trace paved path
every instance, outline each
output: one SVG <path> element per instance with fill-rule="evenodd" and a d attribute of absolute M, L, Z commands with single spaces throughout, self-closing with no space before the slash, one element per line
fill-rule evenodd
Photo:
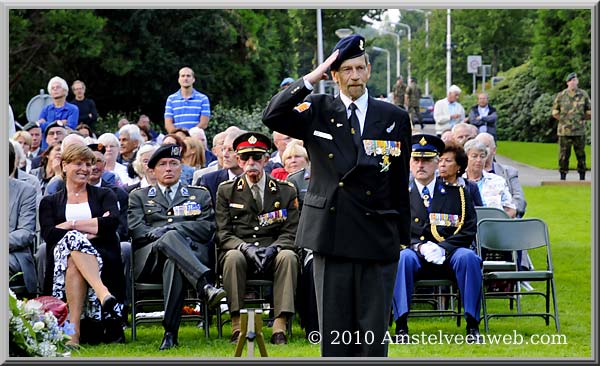
<path fill-rule="evenodd" d="M 530 186 L 551 185 L 555 184 L 560 185 L 577 185 L 582 184 L 587 185 L 591 184 L 592 171 L 586 171 L 586 181 L 580 181 L 578 172 L 571 170 L 567 176 L 566 181 L 561 181 L 558 169 L 554 170 L 542 169 L 518 162 L 503 156 L 497 155 L 496 160 L 502 164 L 510 165 L 518 169 L 519 173 L 519 180 L 523 186 Z M 434 124 L 426 124 L 424 130 L 421 132 L 420 126 L 415 126 L 414 132 L 421 133 L 435 134 Z"/>

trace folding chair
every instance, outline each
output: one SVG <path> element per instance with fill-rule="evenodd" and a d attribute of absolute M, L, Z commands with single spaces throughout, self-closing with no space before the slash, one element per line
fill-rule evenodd
<path fill-rule="evenodd" d="M 547 226 L 543 220 L 539 219 L 484 219 L 478 222 L 477 237 L 478 250 L 485 248 L 490 250 L 512 252 L 513 266 L 511 271 L 492 271 L 483 273 L 482 307 L 486 333 L 488 330 L 488 322 L 491 317 L 514 317 L 537 316 L 543 317 L 548 326 L 550 317 L 554 319 L 557 332 L 560 332 L 553 265 Z M 545 248 L 547 266 L 546 270 L 519 271 L 516 262 L 516 250 L 533 250 L 538 248 Z M 496 297 L 517 295 L 517 304 L 520 311 L 516 313 L 488 313 L 487 299 Z M 537 295 L 545 297 L 545 312 L 523 312 L 520 308 L 521 296 Z M 516 284 L 516 290 L 488 293 L 486 284 L 492 281 L 505 281 Z M 520 281 L 534 281 L 546 283 L 546 292 L 535 291 L 520 292 Z M 553 313 L 550 312 L 550 295 L 552 296 L 553 308 Z"/>
<path fill-rule="evenodd" d="M 447 317 L 456 317 L 456 324 L 460 327 L 462 315 L 461 312 L 461 300 L 457 285 L 455 281 L 451 279 L 420 279 L 415 282 L 412 303 L 427 303 L 432 305 L 433 309 L 414 309 L 413 305 L 407 316 L 411 317 L 430 317 L 434 316 Z M 425 294 L 417 292 L 417 288 L 433 287 L 433 293 L 429 293 Z"/>
<path fill-rule="evenodd" d="M 160 311 L 164 309 L 163 290 L 162 283 L 137 282 L 133 277 L 131 280 L 131 314 L 132 340 L 135 341 L 137 333 L 137 325 L 144 323 L 151 323 L 162 322 L 164 316 L 160 315 L 155 315 L 139 317 L 143 310 Z M 209 322 L 210 316 L 208 312 L 208 305 L 206 300 L 188 296 L 184 301 L 184 304 L 189 304 L 194 305 L 200 303 L 200 315 L 190 314 L 183 314 L 180 321 L 203 321 L 203 327 L 207 338 L 210 336 L 209 331 Z M 129 263 L 132 275 L 134 272 L 134 254 L 132 251 Z M 146 293 L 143 297 L 141 293 Z"/>

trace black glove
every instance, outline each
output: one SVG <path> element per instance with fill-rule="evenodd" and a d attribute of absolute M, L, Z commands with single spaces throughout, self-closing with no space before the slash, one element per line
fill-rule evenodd
<path fill-rule="evenodd" d="M 167 232 L 174 229 L 174 227 L 170 226 L 166 225 L 168 226 L 163 226 L 154 228 L 147 233 L 146 234 L 146 238 L 147 238 L 151 241 L 155 241 L 161 237 Z"/>
<path fill-rule="evenodd" d="M 264 271 L 268 269 L 275 258 L 278 252 L 278 247 L 275 245 L 274 245 L 264 248 L 263 247 L 262 263 L 263 271 Z"/>
<path fill-rule="evenodd" d="M 262 259 L 261 255 L 262 251 L 258 247 L 248 243 L 242 243 L 239 248 L 241 252 L 245 255 L 246 259 L 250 261 L 255 267 L 258 272 L 263 272 Z"/>

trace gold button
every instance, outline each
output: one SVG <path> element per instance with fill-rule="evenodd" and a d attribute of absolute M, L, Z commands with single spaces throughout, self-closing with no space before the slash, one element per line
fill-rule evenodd
<path fill-rule="evenodd" d="M 171 222 L 174 220 L 172 218 L 167 218 L 169 219 L 166 221 Z"/>
<path fill-rule="evenodd" d="M 255 246 L 259 246 L 259 242 L 255 242 L 254 244 Z"/>
<path fill-rule="evenodd" d="M 425 240 L 425 238 L 426 237 L 422 236 L 421 235 L 420 240 Z"/>
<path fill-rule="evenodd" d="M 167 212 L 167 215 L 170 216 L 172 215 L 172 212 L 168 211 L 170 212 Z"/>
<path fill-rule="evenodd" d="M 419 222 L 419 218 L 415 218 L 414 221 L 418 223 Z"/>
<path fill-rule="evenodd" d="M 258 225 L 257 227 L 256 225 L 254 228 L 255 231 L 258 231 L 259 229 Z"/>
<path fill-rule="evenodd" d="M 334 121 L 334 118 L 331 118 L 330 122 L 331 120 L 331 123 L 334 123 L 335 119 Z"/>
<path fill-rule="evenodd" d="M 149 210 L 146 212 L 150 213 L 153 211 Z"/>
<path fill-rule="evenodd" d="M 253 234 L 253 238 L 256 238 L 256 236 L 257 235 Z"/>
<path fill-rule="evenodd" d="M 372 194 L 372 192 L 368 190 L 365 192 L 367 196 L 371 196 Z"/>
<path fill-rule="evenodd" d="M 340 188 L 344 187 L 344 182 L 339 182 L 338 185 Z"/>
<path fill-rule="evenodd" d="M 237 219 L 238 217 L 239 216 L 234 216 L 234 219 Z"/>
<path fill-rule="evenodd" d="M 332 213 L 334 213 L 336 209 L 334 208 L 336 207 L 332 207 L 328 210 Z"/>
<path fill-rule="evenodd" d="M 329 159 L 333 159 L 334 157 L 333 153 L 329 153 L 331 154 L 328 154 Z"/>

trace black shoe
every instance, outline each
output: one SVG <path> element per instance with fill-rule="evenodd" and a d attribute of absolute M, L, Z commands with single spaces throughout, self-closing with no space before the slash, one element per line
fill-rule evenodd
<path fill-rule="evenodd" d="M 468 326 L 467 328 L 466 343 L 471 344 L 482 344 L 483 342 L 483 336 L 480 334 L 478 326 Z"/>
<path fill-rule="evenodd" d="M 239 339 L 240 331 L 241 330 L 234 330 L 230 338 L 230 343 L 233 344 L 237 344 Z"/>
<path fill-rule="evenodd" d="M 279 332 L 272 334 L 270 341 L 270 343 L 277 345 L 281 345 L 289 343 L 288 342 L 287 338 L 284 332 Z"/>
<path fill-rule="evenodd" d="M 114 318 L 118 318 L 119 317 L 116 311 L 115 312 L 115 307 L 118 303 L 116 298 L 112 295 L 107 295 L 104 299 L 101 304 L 102 311 L 111 314 Z"/>
<path fill-rule="evenodd" d="M 160 351 L 169 349 L 173 347 L 178 345 L 177 336 L 175 333 L 169 332 L 165 332 L 161 345 L 159 349 Z"/>
<path fill-rule="evenodd" d="M 409 344 L 409 336 L 408 329 L 396 328 L 395 335 L 395 343 L 398 344 Z"/>
<path fill-rule="evenodd" d="M 581 172 L 579 173 L 580 177 L 580 180 L 583 181 L 585 180 L 585 172 Z"/>
<path fill-rule="evenodd" d="M 224 289 L 220 288 L 216 288 L 213 286 L 208 284 L 204 286 L 204 292 L 207 299 L 209 308 L 215 307 L 215 306 L 219 304 L 222 299 L 226 296 L 226 292 Z"/>
<path fill-rule="evenodd" d="M 566 180 L 566 173 L 560 173 L 560 180 Z"/>

